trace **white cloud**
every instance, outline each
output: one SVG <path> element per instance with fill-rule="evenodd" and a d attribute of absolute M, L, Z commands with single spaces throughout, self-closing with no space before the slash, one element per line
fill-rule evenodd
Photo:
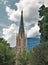
<path fill-rule="evenodd" d="M 45 6 L 48 6 L 48 0 L 39 0 L 40 5 L 41 4 L 45 4 Z"/>
<path fill-rule="evenodd" d="M 20 11 L 23 10 L 24 12 L 24 19 L 26 22 L 37 21 L 38 19 L 38 7 L 39 5 L 37 1 L 33 0 L 29 1 L 30 0 L 21 0 L 17 3 L 14 4 L 17 6 L 17 10 L 12 10 L 10 7 L 6 6 L 6 11 L 8 16 L 10 20 L 15 21 L 19 21 L 20 17 Z M 35 2 L 35 6 L 34 4 Z"/>
<path fill-rule="evenodd" d="M 7 6 L 6 8 L 7 16 L 8 14 L 8 19 L 12 21 L 18 21 L 18 20 L 20 16 L 19 15 L 19 11 L 16 11 L 12 9 L 9 9 L 11 8 Z"/>
<path fill-rule="evenodd" d="M 47 4 L 48 0 L 21 0 L 17 3 L 14 4 L 17 6 L 17 10 L 13 9 L 9 8 L 11 7 L 6 6 L 6 10 L 8 17 L 9 20 L 14 21 L 15 21 L 15 22 L 20 20 L 20 11 L 23 10 L 24 12 L 24 21 L 27 22 L 37 22 L 39 17 L 38 10 L 42 3 L 44 2 L 46 5 L 47 7 Z"/>
<path fill-rule="evenodd" d="M 12 21 L 19 21 L 20 17 L 20 11 L 23 10 L 24 12 L 24 20 L 27 22 L 31 22 L 38 21 L 38 16 L 39 18 L 38 11 L 38 10 L 40 6 L 43 2 L 47 5 L 48 0 L 21 0 L 17 3 L 14 4 L 17 6 L 17 10 L 12 9 L 14 10 L 12 10 L 10 7 L 6 6 L 6 11 L 9 18 L 7 19 L 10 19 Z"/>
<path fill-rule="evenodd" d="M 12 24 L 8 27 L 10 28 L 3 28 L 3 38 L 7 40 L 10 44 L 11 46 L 15 46 L 16 44 L 15 45 L 16 39 L 16 35 L 18 31 L 18 27 L 14 24 Z"/>
<path fill-rule="evenodd" d="M 39 35 L 39 29 L 40 29 L 38 25 L 36 25 L 30 29 L 27 33 L 27 37 L 37 37 L 35 36 Z"/>

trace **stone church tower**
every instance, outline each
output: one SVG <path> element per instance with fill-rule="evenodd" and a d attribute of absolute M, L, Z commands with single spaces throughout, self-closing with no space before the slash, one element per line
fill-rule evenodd
<path fill-rule="evenodd" d="M 16 41 L 16 56 L 18 56 L 18 54 L 23 52 L 24 50 L 27 51 L 27 45 L 25 33 L 24 29 L 23 16 L 23 11 L 21 11 L 21 19 L 20 24 L 19 31 Z"/>

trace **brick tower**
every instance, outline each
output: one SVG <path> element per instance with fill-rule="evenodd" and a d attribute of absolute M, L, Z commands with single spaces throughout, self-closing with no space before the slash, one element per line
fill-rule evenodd
<path fill-rule="evenodd" d="M 20 24 L 19 31 L 16 41 L 16 56 L 18 56 L 18 54 L 23 52 L 24 50 L 27 51 L 27 45 L 25 33 L 24 29 L 23 16 L 23 11 L 21 11 L 21 19 Z"/>

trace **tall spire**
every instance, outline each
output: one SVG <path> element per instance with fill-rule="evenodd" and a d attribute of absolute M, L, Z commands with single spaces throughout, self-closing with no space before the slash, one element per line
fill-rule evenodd
<path fill-rule="evenodd" d="M 19 30 L 19 33 L 21 36 L 24 35 L 24 28 L 23 17 L 23 11 L 21 11 L 21 18 Z"/>
<path fill-rule="evenodd" d="M 23 16 L 23 11 L 21 11 L 21 19 L 20 24 L 19 31 L 18 35 L 16 39 L 16 58 L 18 58 L 19 55 L 23 53 L 23 51 L 26 51 L 27 53 L 27 45 L 26 38 L 25 34 L 24 29 Z M 20 63 L 17 59 L 16 63 L 16 65 L 19 65 Z"/>

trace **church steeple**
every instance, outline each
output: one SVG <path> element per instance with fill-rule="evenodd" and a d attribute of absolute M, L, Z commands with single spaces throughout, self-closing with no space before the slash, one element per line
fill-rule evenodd
<path fill-rule="evenodd" d="M 24 28 L 23 17 L 23 11 L 21 11 L 21 18 L 20 22 L 19 33 L 21 36 L 24 35 L 25 31 L 24 33 Z"/>
<path fill-rule="evenodd" d="M 16 39 L 18 39 L 16 41 L 16 45 L 17 55 L 19 54 L 17 53 L 22 53 L 24 49 L 26 52 L 27 50 L 26 38 L 25 34 L 24 29 L 23 16 L 23 11 L 21 11 L 21 19 L 20 24 L 19 31 L 18 35 Z"/>
<path fill-rule="evenodd" d="M 26 51 L 27 53 L 27 45 L 26 38 L 25 34 L 24 29 L 23 16 L 23 11 L 21 11 L 21 17 L 20 24 L 19 31 L 18 35 L 16 39 L 16 57 L 18 57 L 20 53 L 21 55 L 23 51 Z M 18 61 L 16 61 L 16 65 L 18 65 Z"/>

